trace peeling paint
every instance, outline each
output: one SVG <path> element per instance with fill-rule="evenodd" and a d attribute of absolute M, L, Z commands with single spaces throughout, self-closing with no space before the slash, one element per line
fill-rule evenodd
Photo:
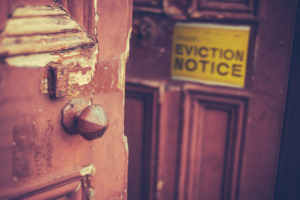
<path fill-rule="evenodd" d="M 84 31 L 76 21 L 74 20 L 58 7 L 53 7 L 38 6 L 34 7 L 24 7 L 20 9 L 16 15 L 22 15 L 21 18 L 11 18 L 8 22 L 8 24 L 0 37 L 0 54 L 6 55 L 5 62 L 11 66 L 18 67 L 32 68 L 47 67 L 53 63 L 60 63 L 67 66 L 70 70 L 68 80 L 68 84 L 71 85 L 77 84 L 80 86 L 90 83 L 95 73 L 98 56 L 98 44 L 93 41 Z M 47 93 L 47 79 L 42 79 L 41 89 L 42 93 Z M 97 22 L 99 17 L 97 13 L 97 0 L 94 1 L 96 16 L 95 26 L 97 27 Z M 46 9 L 47 16 L 34 16 L 38 13 Z M 76 30 L 76 33 L 65 33 L 71 30 Z M 77 92 L 74 90 L 70 90 L 72 94 Z M 26 16 L 30 15 L 30 11 L 32 11 L 33 16 Z M 61 34 L 52 35 L 53 32 Z M 24 9 L 25 14 L 21 12 Z M 24 53 L 28 55 L 19 55 Z M 61 13 L 65 13 L 64 15 L 60 15 Z"/>
<path fill-rule="evenodd" d="M 20 7 L 16 8 L 16 9 L 13 14 L 12 17 L 20 17 L 29 16 L 33 16 L 58 15 L 64 15 L 67 13 L 59 7 L 53 6 L 27 6 L 25 7 Z"/>
<path fill-rule="evenodd" d="M 95 41 L 93 54 L 92 59 L 92 77 L 90 78 L 93 78 L 95 74 L 96 67 L 98 60 L 98 55 L 99 51 L 98 48 L 98 44 L 97 39 Z M 95 20 L 95 25 L 94 30 L 95 38 L 97 38 L 97 27 L 99 18 L 99 15 L 97 11 L 98 7 L 97 6 L 98 0 L 94 0 L 94 4 Z M 93 91 L 94 91 L 92 88 L 91 97 L 92 99 L 93 97 Z"/>
<path fill-rule="evenodd" d="M 56 61 L 61 57 L 58 55 L 53 55 L 49 53 L 42 53 L 40 54 L 34 54 L 23 56 L 19 56 L 9 57 L 5 59 L 6 63 L 8 63 L 10 66 L 23 67 L 33 68 L 44 67 L 49 63 L 52 61 Z"/>
<path fill-rule="evenodd" d="M 64 16 L 54 16 L 50 17 L 46 16 L 38 17 L 14 18 L 10 18 L 12 19 L 8 20 L 7 25 L 5 29 L 1 35 L 3 36 L 10 35 L 18 35 L 39 34 L 64 32 L 67 30 L 71 31 L 72 30 L 81 30 L 81 28 L 73 19 L 66 15 Z"/>
<path fill-rule="evenodd" d="M 42 93 L 48 93 L 48 75 L 47 74 L 43 74 L 41 78 L 41 87 L 40 88 Z"/>
<path fill-rule="evenodd" d="M 71 51 L 53 54 L 54 53 L 48 53 L 34 54 L 23 56 L 8 57 L 5 60 L 9 65 L 17 67 L 23 67 L 32 68 L 45 67 L 51 63 L 57 63 L 61 62 L 63 65 L 67 65 L 74 66 L 78 65 L 82 68 L 90 68 L 90 70 L 87 70 L 85 74 L 80 71 L 73 72 L 69 72 L 69 77 L 68 84 L 70 85 L 77 84 L 81 86 L 89 83 L 94 75 L 96 66 L 97 58 L 97 52 L 98 52 L 96 47 L 93 47 L 93 53 L 92 58 L 88 56 L 84 56 L 81 48 Z M 45 81 L 42 80 L 42 88 L 43 93 L 46 93 Z"/>
<path fill-rule="evenodd" d="M 93 163 L 88 166 L 81 169 L 80 172 L 81 176 L 92 175 L 96 174 L 95 173 L 95 167 Z"/>
<path fill-rule="evenodd" d="M 92 73 L 92 77 L 91 77 L 92 79 L 95 74 L 96 66 L 96 65 L 98 61 L 98 44 L 99 43 L 95 42 L 95 45 L 93 49 L 93 53 L 91 63 Z"/>
<path fill-rule="evenodd" d="M 70 85 L 74 84 L 78 84 L 80 86 L 87 84 L 91 81 L 92 73 L 92 71 L 91 70 L 86 73 L 87 74 L 82 74 L 82 72 L 81 71 L 75 72 L 71 72 L 69 73 L 69 77 L 68 84 Z"/>
<path fill-rule="evenodd" d="M 128 156 L 129 156 L 129 152 L 128 143 L 127 137 L 123 134 L 123 140 L 126 151 Z"/>
<path fill-rule="evenodd" d="M 13 36 L 1 37 L 0 42 L 0 55 L 11 56 L 23 54 L 41 53 L 46 52 L 55 51 L 64 49 L 68 49 L 85 46 L 93 46 L 94 43 L 92 39 L 87 36 L 85 32 L 78 32 L 76 33 L 65 33 L 53 35 L 52 34 L 42 35 L 17 36 Z"/>
<path fill-rule="evenodd" d="M 97 32 L 97 25 L 99 17 L 97 10 L 97 4 L 98 0 L 94 0 L 94 4 L 95 14 L 95 35 Z"/>
<path fill-rule="evenodd" d="M 129 31 L 128 30 L 128 35 L 126 44 L 126 48 L 124 53 L 120 55 L 119 69 L 118 72 L 119 76 L 118 81 L 118 89 L 123 90 L 123 96 L 125 97 L 125 88 L 124 90 L 125 84 L 125 77 L 126 63 L 129 56 L 130 44 L 130 40 L 132 29 L 131 27 Z M 124 97 L 123 100 L 123 106 L 125 103 L 125 99 Z"/>
<path fill-rule="evenodd" d="M 81 182 L 79 182 L 79 184 L 75 190 L 74 192 L 77 192 L 81 187 Z"/>

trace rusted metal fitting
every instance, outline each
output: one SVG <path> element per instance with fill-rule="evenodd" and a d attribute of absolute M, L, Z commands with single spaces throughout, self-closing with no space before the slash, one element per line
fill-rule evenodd
<path fill-rule="evenodd" d="M 73 99 L 63 110 L 62 123 L 66 130 L 71 134 L 79 133 L 84 139 L 88 140 L 92 140 L 103 136 L 109 125 L 108 116 L 103 108 L 98 104 L 93 105 L 89 105 L 84 99 Z"/>
<path fill-rule="evenodd" d="M 61 64 L 53 64 L 49 67 L 48 82 L 48 92 L 51 97 L 60 97 L 67 96 L 68 92 L 68 85 L 69 67 L 67 66 L 65 66 Z"/>

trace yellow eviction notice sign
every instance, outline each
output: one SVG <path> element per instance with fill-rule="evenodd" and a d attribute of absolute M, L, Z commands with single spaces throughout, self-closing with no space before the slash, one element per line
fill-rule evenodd
<path fill-rule="evenodd" d="M 177 79 L 191 81 L 196 81 L 208 84 L 221 85 L 236 87 L 244 87 L 248 50 L 250 26 L 232 26 L 195 23 L 177 23 L 174 29 L 173 40 L 171 73 L 173 79 Z"/>

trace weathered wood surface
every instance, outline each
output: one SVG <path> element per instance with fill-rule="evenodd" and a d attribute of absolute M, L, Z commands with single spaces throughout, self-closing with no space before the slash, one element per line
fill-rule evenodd
<path fill-rule="evenodd" d="M 127 176 L 128 154 L 127 140 L 124 134 L 124 107 L 125 67 L 129 51 L 129 42 L 131 30 L 132 1 L 116 0 L 112 1 L 92 0 L 66 1 L 50 1 L 16 1 L 1 1 L 1 9 L 10 17 L 1 19 L 1 25 L 4 29 L 0 37 L 0 111 L 2 115 L 0 119 L 0 199 L 6 199 L 26 197 L 36 199 L 47 197 L 47 190 L 53 189 L 53 195 L 61 192 L 60 187 L 69 187 L 65 192 L 83 191 L 85 195 L 75 193 L 85 198 L 87 193 L 97 199 L 112 199 L 121 198 L 126 199 L 127 193 Z M 77 134 L 69 135 L 61 124 L 62 110 L 73 98 L 83 98 L 91 104 L 101 104 L 109 116 L 110 126 L 102 138 L 89 142 Z M 68 66 L 68 77 L 61 84 L 66 83 L 68 88 L 65 96 L 58 98 L 50 97 L 48 91 L 48 78 L 50 66 L 55 64 Z M 77 186 L 66 184 L 79 181 L 83 190 L 77 190 Z M 76 3 L 84 6 L 76 7 Z"/>

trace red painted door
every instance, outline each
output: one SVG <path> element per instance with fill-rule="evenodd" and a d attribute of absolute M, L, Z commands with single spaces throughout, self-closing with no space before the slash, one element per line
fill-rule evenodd
<path fill-rule="evenodd" d="M 129 143 L 129 168 L 128 191 L 129 199 L 170 199 L 193 200 L 197 199 L 208 200 L 265 200 L 274 198 L 286 95 L 293 39 L 294 21 L 296 10 L 296 1 L 251 1 L 185 0 L 134 0 L 133 27 L 130 54 L 126 72 L 125 130 Z M 178 23 L 182 26 L 193 23 L 197 27 L 211 26 L 249 27 L 249 38 L 247 46 L 247 60 L 244 86 L 238 88 L 234 87 L 208 84 L 172 78 L 171 69 L 183 67 L 193 70 L 193 63 L 172 65 L 172 54 L 176 53 L 180 54 L 185 51 L 184 46 L 173 46 Z"/>
<path fill-rule="evenodd" d="M 128 0 L 114 0 L 110 1 L 94 0 L 81 0 L 77 1 L 53 0 L 18 0 L 14 1 L 1 1 L 0 6 L 1 11 L 0 24 L 2 31 L 0 35 L 0 151 L 0 199 L 127 199 L 127 188 L 128 154 L 127 140 L 124 134 L 124 113 L 125 63 L 128 55 L 132 16 L 132 2 Z"/>

